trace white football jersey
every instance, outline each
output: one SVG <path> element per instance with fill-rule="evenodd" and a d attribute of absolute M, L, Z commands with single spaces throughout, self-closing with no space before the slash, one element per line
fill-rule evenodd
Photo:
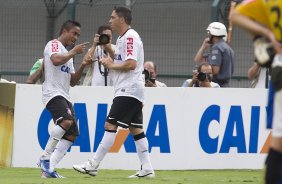
<path fill-rule="evenodd" d="M 144 101 L 144 94 L 145 82 L 142 73 L 144 69 L 143 67 L 144 59 L 144 53 L 143 44 L 139 35 L 136 31 L 132 29 L 128 29 L 123 35 L 118 37 L 115 48 L 114 63 L 120 64 L 126 62 L 126 60 L 132 59 L 137 62 L 137 66 L 134 70 L 126 71 L 128 72 L 117 70 L 111 70 L 112 78 L 114 86 L 115 97 L 120 96 L 127 96 L 135 98 L 142 102 Z"/>
<path fill-rule="evenodd" d="M 47 105 L 47 104 L 50 100 L 56 96 L 62 96 L 68 100 L 69 102 L 70 100 L 69 91 L 70 87 L 71 73 L 75 73 L 74 67 L 73 64 L 73 59 L 71 59 L 66 63 L 62 65 L 57 66 L 53 65 L 53 64 L 50 58 L 53 54 L 57 53 L 61 54 L 66 53 L 68 52 L 66 48 L 63 46 L 61 42 L 55 39 L 53 40 L 48 42 L 44 50 L 44 64 L 45 80 L 42 86 L 42 99 L 44 104 Z"/>

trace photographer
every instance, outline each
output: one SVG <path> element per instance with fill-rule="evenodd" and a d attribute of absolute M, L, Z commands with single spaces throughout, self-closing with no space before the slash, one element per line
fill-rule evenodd
<path fill-rule="evenodd" d="M 212 67 L 213 78 L 213 82 L 219 83 L 218 84 L 222 87 L 229 87 L 229 82 L 233 74 L 234 62 L 234 52 L 232 48 L 226 43 L 226 39 L 227 33 L 225 25 L 219 22 L 211 22 L 213 23 L 209 24 L 208 28 L 206 29 L 208 37 L 204 39 L 202 45 L 199 49 L 194 59 L 194 61 L 199 62 L 197 63 L 204 62 L 208 62 Z"/>
<path fill-rule="evenodd" d="M 271 74 L 270 73 L 270 69 L 266 68 L 267 67 L 262 67 L 256 62 L 254 62 L 252 66 L 248 69 L 248 78 L 251 82 L 251 87 L 254 88 L 268 88 L 269 82 L 270 82 L 270 78 Z"/>
<path fill-rule="evenodd" d="M 203 63 L 198 66 L 197 71 L 193 71 L 193 75 L 192 79 L 189 79 L 183 82 L 182 87 L 207 87 L 218 88 L 220 87 L 218 83 L 212 82 L 213 73 L 212 75 L 212 66 L 206 62 Z"/>
<path fill-rule="evenodd" d="M 109 74 L 109 70 L 102 65 L 99 61 L 104 57 L 109 56 L 113 58 L 114 56 L 114 45 L 111 44 L 112 36 L 112 28 L 108 25 L 103 25 L 98 28 L 97 34 L 94 35 L 92 47 L 88 50 L 88 54 L 93 57 L 94 63 L 90 66 L 89 70 L 88 70 L 83 82 L 83 85 L 92 86 L 112 86 L 112 82 L 110 77 Z"/>
<path fill-rule="evenodd" d="M 154 62 L 152 61 L 146 61 L 144 64 L 144 70 L 143 74 L 145 75 L 145 87 L 167 87 L 167 85 L 166 84 L 161 82 L 157 80 L 156 81 L 157 73 L 156 66 Z"/>

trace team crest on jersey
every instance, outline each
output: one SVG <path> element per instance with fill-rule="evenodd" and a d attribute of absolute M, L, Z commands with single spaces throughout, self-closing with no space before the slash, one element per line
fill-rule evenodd
<path fill-rule="evenodd" d="M 132 55 L 133 55 L 133 38 L 132 37 L 128 37 L 127 40 L 127 56 Z"/>
<path fill-rule="evenodd" d="M 51 45 L 52 47 L 52 52 L 59 52 L 59 48 L 58 41 L 54 40 L 56 41 L 52 41 Z"/>

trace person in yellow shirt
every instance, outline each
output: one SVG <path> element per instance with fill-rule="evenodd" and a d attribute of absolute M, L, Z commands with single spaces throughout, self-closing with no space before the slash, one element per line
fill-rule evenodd
<path fill-rule="evenodd" d="M 267 116 L 267 127 L 272 129 L 272 137 L 269 151 L 266 161 L 265 184 L 282 184 L 282 43 L 281 45 L 282 37 L 282 0 L 246 0 L 237 6 L 235 11 L 231 17 L 233 23 L 251 33 L 255 37 L 260 36 L 266 38 L 270 42 L 276 53 L 271 65 L 271 80 L 269 88 L 269 94 Z"/>

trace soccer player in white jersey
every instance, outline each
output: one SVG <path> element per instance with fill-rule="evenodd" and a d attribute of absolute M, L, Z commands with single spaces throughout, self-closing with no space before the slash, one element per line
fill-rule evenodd
<path fill-rule="evenodd" d="M 74 44 L 80 35 L 80 28 L 81 26 L 79 22 L 69 20 L 64 23 L 61 28 L 60 35 L 57 39 L 52 40 L 48 42 L 44 50 L 44 64 L 45 80 L 42 86 L 42 100 L 47 109 L 51 114 L 55 124 L 56 125 L 52 131 L 43 153 L 40 158 L 39 165 L 42 171 L 42 177 L 49 178 L 63 178 L 54 169 L 64 156 L 74 141 L 76 136 L 79 134 L 76 120 L 75 119 L 74 111 L 70 99 L 69 92 L 70 86 L 75 86 L 78 82 L 86 65 L 90 65 L 92 62 L 91 56 L 85 55 L 77 72 L 74 71 L 73 58 L 75 55 L 83 53 L 87 43 L 79 44 L 69 51 L 64 47 L 74 45 Z"/>
<path fill-rule="evenodd" d="M 135 174 L 129 177 L 133 178 L 146 177 L 154 177 L 155 175 L 149 156 L 148 145 L 148 141 L 143 130 L 143 118 L 142 109 L 144 98 L 144 94 L 145 82 L 142 76 L 144 59 L 144 55 L 143 44 L 140 37 L 137 32 L 130 27 L 131 21 L 132 19 L 131 12 L 128 8 L 122 7 L 115 7 L 113 11 L 109 22 L 113 30 L 118 33 L 119 36 L 117 40 L 114 54 L 114 58 L 109 57 L 101 59 L 101 64 L 110 69 L 112 73 L 114 88 L 114 97 L 112 106 L 106 120 L 105 127 L 105 133 L 93 158 L 84 164 L 80 165 L 74 165 L 73 168 L 79 172 L 93 176 L 97 176 L 97 170 L 100 163 L 113 144 L 115 140 L 118 126 L 125 128 L 129 128 L 131 134 L 133 135 L 138 156 L 141 163 L 141 169 Z"/>

